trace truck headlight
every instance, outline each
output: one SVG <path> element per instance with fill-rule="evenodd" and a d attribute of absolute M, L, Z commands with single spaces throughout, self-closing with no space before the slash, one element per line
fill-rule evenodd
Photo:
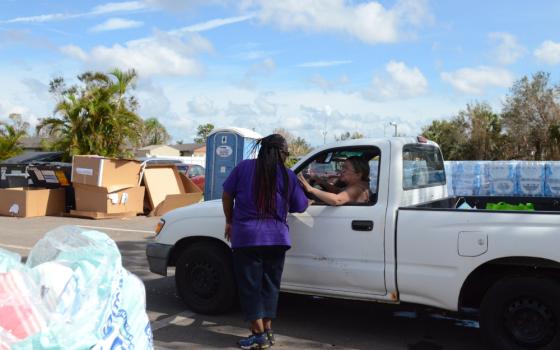
<path fill-rule="evenodd" d="M 161 219 L 160 220 L 157 224 L 155 228 L 155 232 L 156 236 L 160 233 L 163 228 L 165 224 L 165 220 Z"/>

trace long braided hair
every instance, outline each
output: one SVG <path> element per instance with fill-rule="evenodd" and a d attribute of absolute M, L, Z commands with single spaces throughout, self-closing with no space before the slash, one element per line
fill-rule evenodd
<path fill-rule="evenodd" d="M 276 204 L 276 195 L 279 188 L 277 182 L 277 171 L 280 169 L 283 181 L 282 192 L 281 194 L 286 204 L 288 203 L 289 189 L 289 182 L 288 173 L 284 163 L 285 157 L 288 156 L 288 149 L 286 141 L 283 136 L 276 134 L 272 134 L 256 141 L 255 148 L 259 147 L 258 156 L 256 162 L 256 171 L 254 183 L 255 202 L 257 209 L 259 219 L 274 218 L 278 218 Z"/>

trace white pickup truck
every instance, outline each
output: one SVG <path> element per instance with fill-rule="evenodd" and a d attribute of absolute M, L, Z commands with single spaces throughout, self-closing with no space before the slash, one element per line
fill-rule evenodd
<path fill-rule="evenodd" d="M 369 160 L 372 194 L 370 202 L 334 207 L 316 201 L 302 214 L 290 214 L 288 219 L 293 245 L 287 254 L 282 284 L 282 291 L 330 297 L 389 303 L 414 303 L 455 311 L 478 308 L 482 331 L 495 349 L 560 349 L 560 201 L 553 198 L 493 197 L 448 197 L 443 160 L 438 145 L 421 137 L 420 138 L 361 139 L 343 142 L 319 148 L 299 161 L 292 170 L 314 177 L 331 177 L 347 157 L 356 156 Z M 175 277 L 178 293 L 190 308 L 200 313 L 215 313 L 227 310 L 236 300 L 236 290 L 231 266 L 230 247 L 223 237 L 224 223 L 221 201 L 210 201 L 174 210 L 163 216 L 156 230 L 154 241 L 148 244 L 147 255 L 151 271 L 165 276 L 169 266 L 175 266 Z M 530 202 L 534 204 L 535 211 L 509 211 L 485 210 L 486 203 L 502 201 L 513 204 Z M 473 209 L 463 209 L 466 203 Z"/>

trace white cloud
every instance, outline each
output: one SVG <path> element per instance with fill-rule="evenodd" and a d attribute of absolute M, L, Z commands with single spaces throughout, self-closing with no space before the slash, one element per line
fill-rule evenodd
<path fill-rule="evenodd" d="M 226 25 L 238 23 L 246 21 L 251 19 L 256 16 L 253 14 L 249 14 L 247 15 L 224 18 L 213 19 L 205 22 L 199 23 L 181 28 L 181 29 L 176 30 L 169 32 L 173 34 L 178 33 L 197 32 L 201 32 L 213 29 Z"/>
<path fill-rule="evenodd" d="M 390 61 L 385 67 L 388 77 L 382 78 L 378 76 L 374 77 L 372 86 L 364 92 L 364 96 L 373 100 L 380 99 L 407 98 L 419 96 L 427 92 L 428 83 L 421 71 L 416 67 L 408 68 L 404 62 Z"/>
<path fill-rule="evenodd" d="M 554 65 L 560 63 L 560 43 L 554 42 L 550 40 L 542 42 L 541 46 L 534 51 L 534 55 L 538 60 L 547 64 Z"/>
<path fill-rule="evenodd" d="M 135 1 L 127 1 L 129 2 L 111 3 L 96 6 L 91 11 L 83 13 L 59 13 L 39 15 L 34 16 L 18 17 L 6 20 L 0 21 L 0 23 L 39 23 L 74 19 L 83 17 L 107 14 L 119 12 L 127 12 L 140 10 L 146 8 L 146 6 L 143 2 Z"/>
<path fill-rule="evenodd" d="M 161 121 L 169 121 L 169 119 L 174 119 L 175 115 L 171 111 L 171 102 L 165 92 L 161 83 L 157 83 L 149 79 L 142 79 L 137 82 L 135 90 L 131 93 L 138 99 L 139 105 L 138 112 L 144 119 L 151 118 L 157 118 Z"/>
<path fill-rule="evenodd" d="M 141 76 L 162 75 L 175 75 L 179 76 L 200 74 L 202 68 L 194 56 L 198 53 L 212 50 L 212 44 L 195 33 L 182 37 L 159 32 L 154 37 L 126 42 L 124 45 L 116 44 L 111 47 L 103 46 L 97 46 L 87 52 L 76 46 L 72 45 L 61 47 L 62 52 L 83 62 L 89 67 L 106 70 L 114 68 L 128 69 L 135 68 Z"/>
<path fill-rule="evenodd" d="M 302 63 L 297 65 L 297 67 L 310 68 L 319 68 L 335 66 L 350 64 L 353 62 L 349 60 L 335 60 L 333 61 L 318 61 L 308 62 Z"/>
<path fill-rule="evenodd" d="M 311 84 L 312 84 L 324 90 L 336 89 L 342 86 L 350 83 L 350 79 L 345 75 L 340 76 L 338 79 L 330 80 L 329 80 L 325 78 L 319 74 L 316 74 L 309 80 Z"/>
<path fill-rule="evenodd" d="M 145 2 L 139 1 L 126 1 L 124 2 L 118 2 L 108 3 L 94 7 L 91 13 L 94 14 L 103 14 L 119 12 L 131 11 L 140 10 L 146 8 Z"/>
<path fill-rule="evenodd" d="M 169 11 L 173 12 L 189 10 L 196 6 L 203 5 L 207 5 L 217 3 L 217 4 L 226 2 L 226 0 L 145 0 L 145 3 L 150 6 L 163 9 Z"/>
<path fill-rule="evenodd" d="M 41 100 L 48 101 L 51 97 L 50 93 L 49 92 L 49 86 L 46 84 L 34 78 L 23 78 L 21 81 L 35 96 Z"/>
<path fill-rule="evenodd" d="M 283 1 L 255 0 L 246 0 L 243 8 L 255 8 L 258 12 L 258 18 L 262 23 L 273 24 L 285 30 L 299 29 L 314 32 L 342 32 L 357 38 L 362 41 L 371 44 L 396 42 L 406 35 L 404 31 L 406 27 L 420 25 L 431 20 L 426 1 L 422 0 L 400 0 L 393 8 L 385 8 L 381 3 L 374 1 L 363 2 L 359 3 L 342 0 L 325 0 L 317 1 L 313 0 Z"/>
<path fill-rule="evenodd" d="M 514 63 L 526 53 L 526 49 L 518 43 L 516 37 L 511 34 L 502 32 L 495 32 L 489 34 L 490 39 L 499 44 L 495 49 L 493 55 L 497 61 L 501 64 L 510 64 Z"/>
<path fill-rule="evenodd" d="M 445 72 L 441 73 L 441 78 L 445 81 L 453 86 L 457 90 L 469 94 L 482 94 L 487 87 L 496 87 L 507 88 L 513 83 L 514 79 L 513 75 L 508 70 L 501 68 L 496 68 L 483 66 L 472 68 L 464 68 L 451 72 Z"/>
<path fill-rule="evenodd" d="M 204 96 L 197 96 L 187 103 L 188 107 L 189 113 L 190 114 L 197 117 L 209 117 L 216 116 L 219 112 L 218 108 L 215 105 L 213 101 L 208 98 Z"/>
<path fill-rule="evenodd" d="M 110 18 L 104 22 L 91 28 L 91 31 L 97 32 L 108 31 L 118 30 L 122 29 L 135 28 L 143 26 L 143 22 L 139 21 L 130 20 L 121 18 Z"/>
<path fill-rule="evenodd" d="M 263 60 L 250 66 L 248 70 L 245 74 L 242 80 L 240 81 L 239 86 L 248 89 L 255 89 L 257 84 L 256 85 L 255 79 L 259 76 L 272 74 L 276 69 L 276 65 L 275 61 L 271 58 L 267 58 Z"/>

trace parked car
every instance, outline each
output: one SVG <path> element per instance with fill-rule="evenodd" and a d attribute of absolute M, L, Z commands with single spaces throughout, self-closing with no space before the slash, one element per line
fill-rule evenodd
<path fill-rule="evenodd" d="M 205 183 L 205 168 L 199 165 L 193 164 L 184 164 L 181 166 L 186 165 L 186 168 L 184 172 L 202 191 L 204 191 Z"/>
<path fill-rule="evenodd" d="M 28 164 L 38 162 L 61 162 L 64 152 L 46 152 L 32 151 L 28 151 L 0 162 L 6 164 Z"/>
<path fill-rule="evenodd" d="M 311 163 L 327 163 L 358 155 L 369 161 L 372 172 L 370 187 L 373 194 L 369 203 L 330 206 L 317 202 L 302 213 L 289 214 L 288 219 L 293 246 L 287 253 L 281 287 L 286 292 L 396 304 L 403 302 L 414 303 L 456 312 L 471 312 L 478 309 L 482 334 L 489 340 L 492 349 L 560 349 L 560 235 L 560 204 L 557 198 L 531 197 L 448 196 L 443 159 L 438 145 L 421 137 L 353 140 L 319 148 L 299 161 L 292 169 L 297 173 L 304 173 Z M 163 216 L 157 227 L 154 241 L 148 244 L 146 253 L 151 271 L 166 276 L 168 266 L 175 266 L 175 279 L 178 293 L 192 310 L 203 313 L 218 313 L 227 310 L 236 301 L 236 290 L 231 263 L 231 250 L 223 235 L 225 221 L 221 201 L 215 200 L 173 210 Z M 484 209 L 491 202 L 534 203 L 534 211 Z"/>
<path fill-rule="evenodd" d="M 141 157 L 143 158 L 138 158 L 138 160 L 152 164 L 173 164 L 177 167 L 178 171 L 184 174 L 196 185 L 204 192 L 205 178 L 205 170 L 202 166 L 195 164 L 188 164 L 184 163 L 180 160 L 176 159 L 158 158 L 151 158 Z"/>

